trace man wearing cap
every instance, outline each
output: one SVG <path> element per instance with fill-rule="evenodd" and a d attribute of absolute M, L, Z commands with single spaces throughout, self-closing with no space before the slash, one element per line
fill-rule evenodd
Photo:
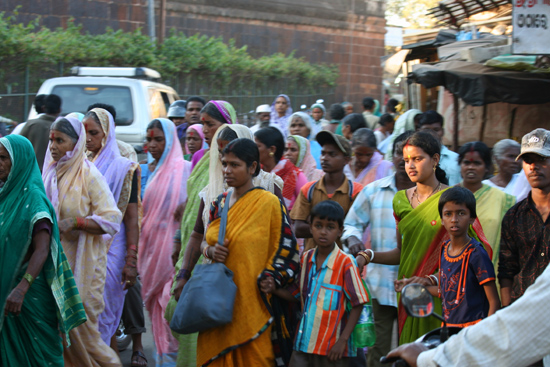
<path fill-rule="evenodd" d="M 186 100 L 177 100 L 171 104 L 167 113 L 167 118 L 171 120 L 177 127 L 178 137 L 180 140 L 186 137 L 185 136 L 186 130 L 188 125 L 185 119 L 186 113 Z"/>
<path fill-rule="evenodd" d="M 263 104 L 256 107 L 256 124 L 250 128 L 253 134 L 254 133 L 260 129 L 266 127 L 273 126 L 278 127 L 278 125 L 270 123 L 270 118 L 271 110 L 270 105 L 266 104 Z"/>
<path fill-rule="evenodd" d="M 550 131 L 540 128 L 525 135 L 522 140 L 521 152 L 517 159 L 521 158 L 523 162 L 523 170 L 532 189 L 525 199 L 519 202 L 508 211 L 502 220 L 502 227 L 501 246 L 499 256 L 499 270 L 498 275 L 501 287 L 502 306 L 508 306 L 522 296 L 526 289 L 533 284 L 549 263 L 550 241 L 550 220 L 548 219 L 550 211 Z"/>
<path fill-rule="evenodd" d="M 303 186 L 297 199 L 290 213 L 291 220 L 294 220 L 294 229 L 296 237 L 301 238 L 306 238 L 305 251 L 313 248 L 314 244 L 311 238 L 311 234 L 308 219 L 311 209 L 317 204 L 325 200 L 333 200 L 340 203 L 346 215 L 357 195 L 362 190 L 362 185 L 348 180 L 344 173 L 344 167 L 350 162 L 352 151 L 349 142 L 342 136 L 337 135 L 329 131 L 322 131 L 317 134 L 316 139 L 322 147 L 321 154 L 321 166 L 325 174 L 319 181 L 310 182 Z M 341 248 L 341 243 L 339 239 L 337 242 Z"/>

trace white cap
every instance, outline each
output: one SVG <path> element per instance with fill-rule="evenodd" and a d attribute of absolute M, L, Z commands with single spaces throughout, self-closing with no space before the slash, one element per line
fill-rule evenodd
<path fill-rule="evenodd" d="M 269 105 L 267 104 L 261 104 L 263 105 L 259 105 L 256 109 L 256 113 L 263 113 L 267 112 L 270 113 L 271 111 L 271 109 Z"/>

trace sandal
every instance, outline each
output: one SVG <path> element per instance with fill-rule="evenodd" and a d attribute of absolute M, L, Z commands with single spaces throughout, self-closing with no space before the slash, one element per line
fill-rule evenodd
<path fill-rule="evenodd" d="M 146 367 L 148 363 L 147 359 L 143 352 L 141 351 L 136 351 L 132 353 L 131 362 L 131 367 Z M 141 363 L 143 362 L 138 359 L 141 358 L 144 362 L 145 360 L 145 364 Z"/>

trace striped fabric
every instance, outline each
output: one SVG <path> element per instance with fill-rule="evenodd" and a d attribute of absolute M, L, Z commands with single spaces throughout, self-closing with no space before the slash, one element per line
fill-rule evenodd
<path fill-rule="evenodd" d="M 369 184 L 359 193 L 347 214 L 344 223 L 344 233 L 340 240 L 344 241 L 353 236 L 361 240 L 365 240 L 364 232 L 370 228 L 370 241 L 365 244 L 374 251 L 389 251 L 397 247 L 396 226 L 393 208 L 393 199 L 397 191 L 395 184 L 395 174 L 386 177 Z M 381 305 L 397 307 L 397 298 L 394 286 L 394 281 L 397 277 L 399 265 L 391 265 L 393 266 L 370 263 L 368 267 L 365 280 L 373 298 L 377 299 Z"/>
<path fill-rule="evenodd" d="M 326 356 L 338 340 L 346 324 L 349 315 L 346 311 L 346 302 L 350 303 L 352 307 L 364 304 L 368 301 L 368 295 L 363 285 L 354 259 L 347 255 L 336 246 L 317 272 L 316 261 L 317 249 L 306 251 L 302 257 L 300 282 L 301 298 L 303 306 L 303 315 L 295 341 L 294 349 L 302 352 Z M 350 337 L 343 357 L 351 357 L 356 356 L 356 349 Z"/>

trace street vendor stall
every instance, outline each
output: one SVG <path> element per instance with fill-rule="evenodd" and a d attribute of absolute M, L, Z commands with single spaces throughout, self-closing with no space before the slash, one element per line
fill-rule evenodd
<path fill-rule="evenodd" d="M 415 65 L 408 77 L 409 82 L 422 84 L 425 88 L 442 87 L 446 90 L 439 100 L 438 110 L 445 118 L 445 129 L 444 144 L 451 144 L 454 150 L 468 141 L 481 140 L 492 146 L 498 140 L 506 138 L 520 138 L 526 133 L 538 127 L 550 128 L 550 73 L 508 70 L 462 61 L 449 61 L 432 64 L 428 63 Z"/>

